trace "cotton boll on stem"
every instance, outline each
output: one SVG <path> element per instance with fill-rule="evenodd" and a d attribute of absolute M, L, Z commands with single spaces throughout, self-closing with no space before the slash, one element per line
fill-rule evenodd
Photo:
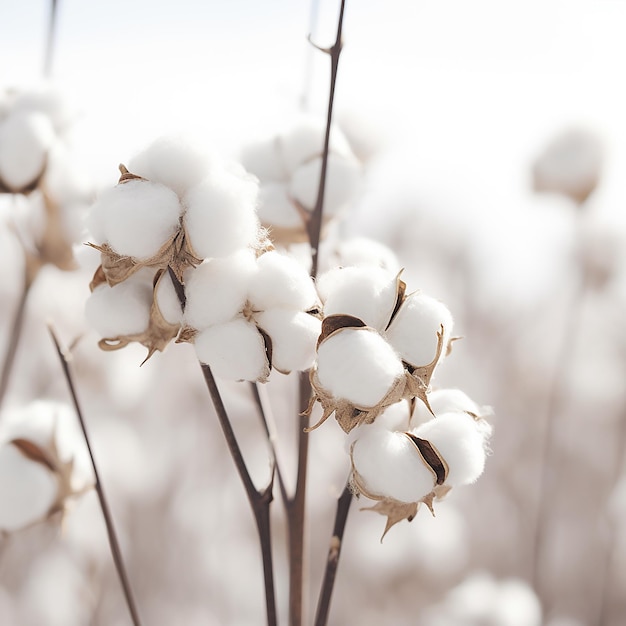
<path fill-rule="evenodd" d="M 404 375 L 404 369 L 402 363 L 389 344 L 377 333 L 369 329 L 352 329 L 348 328 L 336 332 L 323 341 L 318 348 L 317 374 L 320 384 L 334 396 L 348 401 L 361 408 L 373 407 L 381 401 L 400 377 Z"/>
<path fill-rule="evenodd" d="M 230 171 L 223 168 L 215 168 L 203 182 L 191 189 L 184 197 L 186 211 L 184 219 L 187 235 L 195 253 L 204 258 L 209 258 L 229 256 L 242 248 L 256 245 L 259 237 L 259 223 L 256 215 L 257 185 L 255 179 L 245 173 L 242 169 L 237 172 Z"/>
<path fill-rule="evenodd" d="M 54 130 L 48 118 L 44 114 L 23 112 L 10 115 L 0 123 L 0 178 L 12 191 L 18 191 L 34 182 L 44 169 L 46 161 L 46 153 L 54 140 Z"/>
<path fill-rule="evenodd" d="M 355 195 L 361 175 L 360 165 L 355 161 L 331 154 L 328 158 L 327 174 L 324 197 L 324 210 L 327 215 L 334 215 Z M 308 210 L 313 210 L 317 199 L 322 163 L 322 157 L 317 157 L 298 168 L 294 173 L 289 188 L 289 194 Z"/>
<path fill-rule="evenodd" d="M 200 361 L 210 366 L 215 376 L 231 380 L 264 381 L 269 374 L 269 366 L 266 353 L 264 340 L 255 325 L 242 319 L 237 319 L 226 323 L 213 326 L 197 334 L 194 341 L 197 356 Z"/>
<path fill-rule="evenodd" d="M 429 364 L 436 356 L 438 341 L 438 333 L 443 325 L 443 348 L 440 359 L 445 355 L 447 345 L 450 338 L 453 326 L 452 315 L 445 305 L 434 298 L 418 292 L 408 296 L 398 311 L 391 324 L 385 333 L 386 337 L 404 360 L 414 366 L 424 366 Z"/>
<path fill-rule="evenodd" d="M 49 468 L 26 457 L 18 447 L 9 442 L 4 442 L 0 447 L 0 529 L 7 531 L 14 531 L 45 518 L 56 498 L 58 486 L 55 476 Z"/>
<path fill-rule="evenodd" d="M 465 413 L 448 413 L 439 416 L 420 426 L 413 431 L 414 435 L 428 441 L 434 446 L 448 466 L 448 470 L 445 483 L 451 487 L 473 483 L 483 472 L 486 457 L 485 442 L 488 432 L 472 417 Z"/>
<path fill-rule="evenodd" d="M 435 485 L 434 474 L 424 462 L 414 445 L 403 433 L 385 431 L 381 429 L 369 428 L 355 442 L 352 447 L 352 462 L 363 486 L 371 495 L 389 497 L 402 502 L 417 502 L 431 492 Z"/>
<path fill-rule="evenodd" d="M 257 271 L 254 253 L 250 250 L 244 250 L 228 257 L 219 259 L 210 259 L 188 273 L 189 277 L 186 282 L 186 292 L 185 323 L 193 328 L 201 330 L 215 324 L 220 324 L 229 321 L 244 309 L 250 284 Z"/>
<path fill-rule="evenodd" d="M 153 295 L 152 274 L 148 269 L 132 276 L 125 281 L 113 287 L 104 284 L 97 286 L 87 300 L 85 307 L 85 313 L 87 321 L 103 338 L 114 338 L 120 336 L 137 334 L 146 330 L 148 326 Z"/>
<path fill-rule="evenodd" d="M 321 330 L 321 321 L 309 314 L 297 311 L 293 312 L 278 309 L 260 313 L 255 316 L 258 326 L 268 334 L 272 341 L 272 365 L 281 372 L 302 371 L 311 367 L 315 359 L 315 346 Z"/>
<path fill-rule="evenodd" d="M 250 286 L 249 300 L 253 310 L 262 311 L 278 308 L 305 311 L 316 307 L 318 303 L 317 293 L 310 277 L 306 270 L 293 258 L 275 251 L 270 251 L 260 256 L 257 260 L 258 272 Z"/>
<path fill-rule="evenodd" d="M 158 183 L 136 179 L 127 181 L 105 191 L 93 206 L 86 223 L 90 231 L 112 247 L 117 253 L 141 259 L 145 259 L 154 256 L 159 250 L 178 230 L 181 208 L 178 197 L 172 190 Z"/>
<path fill-rule="evenodd" d="M 149 180 L 160 183 L 172 189 L 181 197 L 192 187 L 201 182 L 207 175 L 211 168 L 211 162 L 209 157 L 191 143 L 181 138 L 165 137 L 157 140 L 130 160 L 129 165 L 130 171 Z"/>
<path fill-rule="evenodd" d="M 318 289 L 323 301 L 324 315 L 344 314 L 351 315 L 360 319 L 367 325 L 380 331 L 384 330 L 390 319 L 396 303 L 397 295 L 397 282 L 395 276 L 381 269 L 349 267 L 331 270 L 320 277 L 318 284 Z"/>

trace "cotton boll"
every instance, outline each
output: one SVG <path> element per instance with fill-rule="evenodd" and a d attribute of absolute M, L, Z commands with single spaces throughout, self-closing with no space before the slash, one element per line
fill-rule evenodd
<path fill-rule="evenodd" d="M 242 319 L 237 319 L 226 323 L 215 325 L 197 334 L 194 341 L 197 356 L 201 362 L 209 365 L 216 376 L 232 380 L 246 380 L 251 381 L 264 380 L 269 373 L 264 341 L 256 326 Z"/>
<path fill-rule="evenodd" d="M 284 167 L 290 174 L 305 162 L 322 155 L 323 151 L 326 126 L 324 121 L 320 119 L 307 118 L 282 134 L 278 139 Z M 330 151 L 346 156 L 350 154 L 350 148 L 342 132 L 334 126 L 331 130 L 329 147 Z"/>
<path fill-rule="evenodd" d="M 402 363 L 389 344 L 377 333 L 368 329 L 352 329 L 348 328 L 337 332 L 322 342 L 318 348 L 317 376 L 321 385 L 335 397 L 344 399 L 361 408 L 373 407 L 381 401 L 404 372 Z"/>
<path fill-rule="evenodd" d="M 540 603 L 537 597 L 530 587 L 523 580 L 507 579 L 500 583 L 496 600 L 492 609 L 492 623 L 504 626 L 542 626 L 542 612 Z"/>
<path fill-rule="evenodd" d="M 258 214 L 261 221 L 267 225 L 272 225 L 285 228 L 299 228 L 303 225 L 301 216 L 288 196 L 287 186 L 282 183 L 265 183 L 260 187 Z"/>
<path fill-rule="evenodd" d="M 170 189 L 158 183 L 136 179 L 127 181 L 105 191 L 93 206 L 87 220 L 87 226 L 94 236 L 108 243 L 117 253 L 142 259 L 154 256 L 159 250 L 178 230 L 181 208 L 177 195 Z"/>
<path fill-rule="evenodd" d="M 428 394 L 428 399 L 430 407 L 435 415 L 454 412 L 469 412 L 475 415 L 483 417 L 489 412 L 489 408 L 480 407 L 462 391 L 458 389 L 451 389 L 443 388 L 432 391 Z M 417 425 L 426 422 L 432 419 L 432 414 L 423 402 L 416 404 L 412 419 L 412 424 Z"/>
<path fill-rule="evenodd" d="M 373 268 L 380 268 L 396 275 L 397 275 L 401 268 L 396 254 L 388 247 L 382 243 L 366 237 L 356 237 L 340 242 L 336 252 L 338 259 L 338 265 L 345 266 L 357 266 Z"/>
<path fill-rule="evenodd" d="M 96 287 L 85 303 L 85 313 L 87 321 L 103 338 L 114 338 L 120 336 L 137 334 L 146 330 L 149 323 L 153 292 L 151 273 L 147 269 L 110 288 L 106 283 Z"/>
<path fill-rule="evenodd" d="M 165 321 L 172 325 L 181 324 L 183 315 L 181 304 L 173 283 L 167 272 L 162 275 L 155 288 L 154 295 L 157 305 Z"/>
<path fill-rule="evenodd" d="M 324 304 L 324 315 L 345 314 L 354 316 L 362 320 L 367 325 L 380 331 L 384 330 L 390 319 L 396 303 L 397 295 L 397 285 L 396 278 L 385 270 L 373 268 L 347 267 L 334 269 L 322 275 L 318 281 L 318 290 Z"/>
<path fill-rule="evenodd" d="M 259 226 L 256 212 L 257 182 L 251 177 L 244 174 L 243 170 L 235 172 L 220 168 L 212 170 L 208 178 L 188 192 L 183 201 L 186 207 L 185 222 L 188 237 L 195 252 L 203 258 L 223 257 L 234 253 L 240 249 L 257 243 Z"/>
<path fill-rule="evenodd" d="M 446 598 L 446 608 L 451 615 L 463 623 L 467 620 L 471 623 L 476 620 L 487 620 L 497 599 L 498 589 L 497 584 L 488 573 L 478 572 L 468 577 L 448 594 Z"/>
<path fill-rule="evenodd" d="M 44 169 L 46 160 L 46 152 L 54 140 L 54 131 L 49 119 L 45 115 L 38 113 L 15 113 L 7 117 L 0 125 L 0 179 L 15 192 L 34 182 Z"/>
<path fill-rule="evenodd" d="M 22 92 L 17 95 L 13 107 L 14 111 L 27 112 L 27 113 L 36 112 L 45 115 L 51 122 L 57 135 L 61 134 L 66 130 L 70 123 L 74 114 L 63 95 L 53 86 L 47 85 L 41 88 Z"/>
<path fill-rule="evenodd" d="M 447 464 L 449 469 L 445 483 L 451 487 L 472 483 L 482 474 L 485 462 L 485 438 L 487 434 L 479 424 L 469 415 L 465 413 L 448 413 L 439 416 L 423 424 L 413 431 L 415 436 L 428 441 L 435 447 Z"/>
<path fill-rule="evenodd" d="M 44 465 L 29 459 L 14 445 L 9 442 L 4 442 L 0 447 L 0 529 L 6 531 L 14 531 L 43 519 L 50 509 L 56 497 L 58 487 L 54 474 Z"/>
<path fill-rule="evenodd" d="M 323 206 L 325 214 L 334 215 L 354 196 L 361 176 L 360 167 L 356 161 L 332 154 L 328 158 L 327 171 Z M 313 210 L 315 206 L 318 195 L 322 164 L 322 157 L 317 157 L 298 168 L 293 174 L 289 190 L 290 195 L 303 205 L 306 209 Z"/>
<path fill-rule="evenodd" d="M 194 328 L 201 330 L 215 324 L 220 324 L 229 321 L 243 310 L 245 305 L 249 286 L 257 270 L 254 254 L 251 250 L 243 250 L 231 256 L 220 259 L 210 259 L 190 272 L 186 285 L 186 292 L 185 323 Z"/>
<path fill-rule="evenodd" d="M 452 332 L 453 324 L 452 315 L 445 305 L 434 298 L 418 292 L 408 296 L 400 308 L 386 333 L 386 337 L 404 360 L 412 365 L 419 366 L 427 365 L 435 358 L 438 340 L 437 334 L 442 326 L 444 330 L 442 353 L 440 359 L 445 355 L 446 347 Z"/>
<path fill-rule="evenodd" d="M 165 137 L 157 140 L 146 149 L 131 159 L 129 163 L 129 170 L 133 173 L 152 181 L 160 183 L 172 189 L 181 197 L 192 187 L 200 183 L 207 175 L 211 168 L 210 158 L 202 152 L 191 143 L 181 138 Z"/>
<path fill-rule="evenodd" d="M 258 272 L 250 286 L 249 297 L 250 303 L 254 311 L 263 311 L 278 308 L 305 311 L 316 307 L 318 303 L 316 290 L 308 273 L 295 259 L 275 251 L 270 251 L 260 256 L 257 260 Z"/>
<path fill-rule="evenodd" d="M 315 346 L 321 330 L 321 321 L 309 314 L 302 312 L 295 312 L 277 309 L 257 314 L 256 319 L 258 326 L 264 330 L 270 337 L 272 341 L 272 365 L 281 372 L 302 371 L 311 367 L 315 359 Z"/>
<path fill-rule="evenodd" d="M 279 142 L 276 137 L 272 137 L 249 144 L 243 148 L 241 156 L 241 162 L 245 169 L 255 175 L 262 181 L 279 181 L 286 180 L 287 174 L 283 166 L 279 148 Z"/>
<path fill-rule="evenodd" d="M 433 473 L 425 464 L 416 448 L 407 436 L 402 433 L 385 431 L 381 429 L 368 429 L 354 444 L 352 450 L 352 462 L 366 490 L 373 495 L 386 496 L 404 502 L 417 502 L 432 491 L 435 481 Z"/>

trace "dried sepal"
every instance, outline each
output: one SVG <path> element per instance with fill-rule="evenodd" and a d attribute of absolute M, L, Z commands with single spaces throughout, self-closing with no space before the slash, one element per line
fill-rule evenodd
<path fill-rule="evenodd" d="M 424 463 L 432 472 L 434 476 L 436 485 L 442 485 L 445 481 L 449 472 L 448 464 L 436 448 L 432 443 L 409 432 L 404 432 L 405 436 L 412 442 L 419 453 Z"/>
<path fill-rule="evenodd" d="M 121 184 L 129 181 L 130 180 L 142 180 L 144 181 L 148 179 L 130 172 L 124 164 L 119 164 L 118 168 L 120 172 L 120 177 L 117 184 Z"/>
<path fill-rule="evenodd" d="M 396 276 L 396 298 L 393 309 L 389 317 L 388 322 L 385 328 L 387 330 L 395 318 L 399 310 L 406 299 L 406 292 L 407 286 L 405 282 L 401 279 L 401 274 L 405 270 L 401 269 Z"/>
<path fill-rule="evenodd" d="M 179 324 L 173 324 L 165 320 L 154 295 L 160 281 L 164 279 L 170 280 L 166 270 L 159 270 L 155 276 L 153 288 L 153 295 L 148 326 L 143 332 L 129 335 L 123 335 L 115 337 L 105 338 L 99 341 L 98 346 L 105 351 L 114 351 L 123 348 L 133 342 L 140 343 L 148 349 L 148 354 L 142 363 L 142 365 L 157 351 L 163 351 L 170 342 L 177 337 L 181 328 Z"/>
<path fill-rule="evenodd" d="M 365 328 L 366 324 L 361 319 L 351 315 L 343 314 L 336 314 L 328 316 L 323 319 L 320 335 L 317 342 L 318 349 L 322 342 L 338 331 L 347 328 Z"/>

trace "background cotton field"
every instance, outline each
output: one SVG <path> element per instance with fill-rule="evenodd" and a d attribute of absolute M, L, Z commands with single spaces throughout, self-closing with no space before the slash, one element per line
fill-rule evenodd
<path fill-rule="evenodd" d="M 263 510 L 263 490 L 272 480 L 271 533 L 278 624 L 313 624 L 329 552 L 342 547 L 328 624 L 447 626 L 616 626 L 626 621 L 626 451 L 626 337 L 622 326 L 626 304 L 626 92 L 619 81 L 624 72 L 626 7 L 614 1 L 446 2 L 347 0 L 335 96 L 317 274 L 314 282 L 306 222 L 317 202 L 328 101 L 330 57 L 306 41 L 326 48 L 335 41 L 340 2 L 157 2 L 59 3 L 52 56 L 46 54 L 50 2 L 29 0 L 0 7 L 0 513 L 0 625 L 23 626 L 125 625 L 133 623 L 112 555 L 90 460 L 48 325 L 71 354 L 73 377 L 141 624 L 266 624 L 267 586 L 256 525 L 210 395 L 212 370 Z M 297 472 L 303 425 L 309 425 L 302 621 L 294 608 L 294 503 L 283 497 L 300 489 Z M 353 494 L 342 544 L 331 541 L 337 506 L 346 506 L 348 475 Z M 50 81 L 42 83 L 46 58 L 51 65 Z"/>

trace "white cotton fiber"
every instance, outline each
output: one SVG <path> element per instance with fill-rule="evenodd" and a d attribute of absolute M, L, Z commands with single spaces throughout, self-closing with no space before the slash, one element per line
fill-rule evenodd
<path fill-rule="evenodd" d="M 36 112 L 45 115 L 50 121 L 57 135 L 61 135 L 68 127 L 71 123 L 75 113 L 71 108 L 61 92 L 52 85 L 48 84 L 36 89 L 26 91 L 16 94 L 13 110 L 16 112 L 22 112 L 31 113 Z"/>
<path fill-rule="evenodd" d="M 417 437 L 428 440 L 435 447 L 447 464 L 449 469 L 446 484 L 452 487 L 472 483 L 482 474 L 485 462 L 485 437 L 488 433 L 469 415 L 465 413 L 445 413 L 423 424 L 413 431 Z"/>
<path fill-rule="evenodd" d="M 192 187 L 200 183 L 207 175 L 211 167 L 210 159 L 191 143 L 181 138 L 165 137 L 157 140 L 146 149 L 131 159 L 128 165 L 129 171 L 152 181 L 160 183 L 172 189 L 181 197 Z"/>
<path fill-rule="evenodd" d="M 311 278 L 302 265 L 291 257 L 276 251 L 271 251 L 263 254 L 257 260 L 258 271 L 250 287 L 249 294 L 249 301 L 254 311 L 264 311 L 272 309 L 287 309 L 293 311 L 303 311 L 310 310 L 318 304 L 317 293 Z"/>
<path fill-rule="evenodd" d="M 169 273 L 165 271 L 159 280 L 155 288 L 154 297 L 161 313 L 166 322 L 174 325 L 181 324 L 183 315 L 180 301 Z"/>
<path fill-rule="evenodd" d="M 341 266 L 356 266 L 380 268 L 397 275 L 401 268 L 396 254 L 388 247 L 382 243 L 366 237 L 354 237 L 339 243 L 336 253 Z"/>
<path fill-rule="evenodd" d="M 11 190 L 18 191 L 32 183 L 43 171 L 46 161 L 46 153 L 54 140 L 54 131 L 49 118 L 42 114 L 21 112 L 10 115 L 0 123 L 0 178 Z"/>
<path fill-rule="evenodd" d="M 198 358 L 201 362 L 209 365 L 216 377 L 237 381 L 242 380 L 252 381 L 264 380 L 269 373 L 264 341 L 255 325 L 242 319 L 237 319 L 226 323 L 213 326 L 201 332 L 195 337 L 194 344 Z"/>
<path fill-rule="evenodd" d="M 444 330 L 444 341 L 440 360 L 445 356 L 447 343 L 451 335 L 453 324 L 452 315 L 445 305 L 434 298 L 418 292 L 408 296 L 396 315 L 386 334 L 387 339 L 406 362 L 416 366 L 423 366 L 428 364 L 435 358 L 438 340 L 437 333 L 443 324 Z"/>
<path fill-rule="evenodd" d="M 136 334 L 145 331 L 149 324 L 153 290 L 152 281 L 149 276 L 150 272 L 146 270 L 133 275 L 125 281 L 113 287 L 103 284 L 94 289 L 85 304 L 85 315 L 88 323 L 104 338 L 114 338 L 119 336 Z"/>
<path fill-rule="evenodd" d="M 302 218 L 293 203 L 288 196 L 288 191 L 285 183 L 263 183 L 260 187 L 258 212 L 259 218 L 263 224 L 277 226 L 285 228 L 295 228 L 302 227 L 303 223 Z"/>
<path fill-rule="evenodd" d="M 188 326 L 201 330 L 215 324 L 225 323 L 243 311 L 247 298 L 248 289 L 257 269 L 253 250 L 246 249 L 228 257 L 208 260 L 189 272 L 186 282 L 186 296 L 185 321 Z"/>
<path fill-rule="evenodd" d="M 279 141 L 277 137 L 270 137 L 249 144 L 243 148 L 240 160 L 245 169 L 253 174 L 263 182 L 272 181 L 284 181 L 287 177 L 287 173 L 284 168 L 279 151 Z"/>
<path fill-rule="evenodd" d="M 357 439 L 352 448 L 352 461 L 366 488 L 372 495 L 387 496 L 403 502 L 417 502 L 430 493 L 435 485 L 434 473 L 425 464 L 415 446 L 404 433 L 387 431 L 380 429 L 365 429 L 364 435 Z"/>
<path fill-rule="evenodd" d="M 106 242 L 119 254 L 142 259 L 154 256 L 159 250 L 178 230 L 181 207 L 178 197 L 172 190 L 158 183 L 140 180 L 129 180 L 103 192 L 91 209 L 87 222 L 87 226 L 93 235 L 102 239 L 99 243 Z"/>
<path fill-rule="evenodd" d="M 403 365 L 389 344 L 377 333 L 368 329 L 345 329 L 335 333 L 321 343 L 318 350 L 317 375 L 322 386 L 335 397 L 345 399 L 361 408 L 373 407 L 389 392 L 393 385 L 404 373 Z"/>
<path fill-rule="evenodd" d="M 324 315 L 345 314 L 357 317 L 368 325 L 380 331 L 384 330 L 388 323 L 396 303 L 397 285 L 395 276 L 381 269 L 374 268 L 348 267 L 334 269 L 322 275 L 318 281 L 318 290 L 324 304 Z"/>
<path fill-rule="evenodd" d="M 438 415 L 451 412 L 469 412 L 481 417 L 483 411 L 469 396 L 459 389 L 445 388 L 432 391 L 428 396 L 430 405 L 435 415 Z"/>
<path fill-rule="evenodd" d="M 492 623 L 504 626 L 542 626 L 542 611 L 540 601 L 530 586 L 524 580 L 511 578 L 500 581 L 497 597 L 492 609 Z"/>
<path fill-rule="evenodd" d="M 4 442 L 0 447 L 0 530 L 7 531 L 14 531 L 40 520 L 47 514 L 56 497 L 58 487 L 54 474 L 45 466 L 27 458 L 16 446 L 8 442 Z"/>
<path fill-rule="evenodd" d="M 316 157 L 322 157 L 326 125 L 325 120 L 312 118 L 305 118 L 281 135 L 278 139 L 280 152 L 284 166 L 287 172 L 291 173 L 300 166 Z M 340 154 L 346 156 L 350 154 L 350 148 L 342 132 L 337 127 L 331 127 L 329 148 L 331 153 Z"/>
<path fill-rule="evenodd" d="M 302 371 L 311 367 L 315 359 L 315 353 L 316 343 L 321 330 L 321 321 L 309 314 L 298 311 L 290 311 L 277 309 L 260 313 L 255 316 L 258 326 L 264 330 L 270 337 L 272 341 L 272 365 L 278 370 L 285 373 L 292 371 Z"/>
<path fill-rule="evenodd" d="M 325 215 L 335 215 L 355 195 L 361 175 L 359 162 L 336 155 L 330 154 L 328 161 L 323 207 Z M 318 157 L 304 164 L 293 173 L 289 190 L 290 195 L 308 209 L 313 210 L 317 200 L 322 164 L 322 158 Z"/>
<path fill-rule="evenodd" d="M 184 198 L 184 203 L 186 208 L 185 221 L 188 237 L 195 252 L 203 258 L 224 257 L 257 242 L 259 225 L 256 213 L 257 187 L 256 180 L 241 170 L 237 172 L 215 167 L 204 181 L 190 190 Z"/>

